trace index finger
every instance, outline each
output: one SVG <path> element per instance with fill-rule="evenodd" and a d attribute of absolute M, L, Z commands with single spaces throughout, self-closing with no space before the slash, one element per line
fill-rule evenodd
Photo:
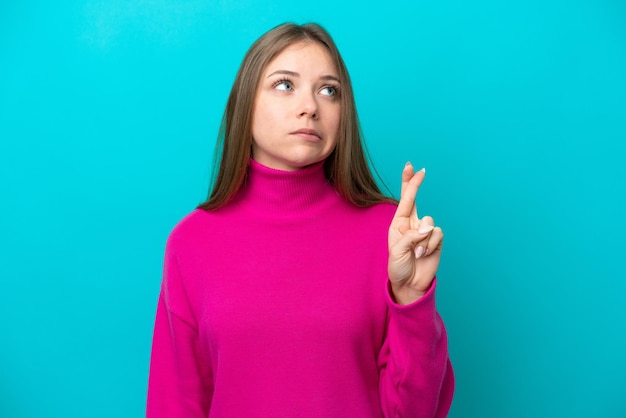
<path fill-rule="evenodd" d="M 415 201 L 415 198 L 425 176 L 425 169 L 421 169 L 416 173 L 414 173 L 414 169 L 410 163 L 405 166 L 405 167 L 402 173 L 402 182 L 401 195 L 395 215 L 397 217 L 410 217 L 413 215 L 417 218 L 417 213 Z"/>

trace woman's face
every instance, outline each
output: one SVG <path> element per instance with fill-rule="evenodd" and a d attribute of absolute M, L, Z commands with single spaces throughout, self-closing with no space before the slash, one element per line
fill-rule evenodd
<path fill-rule="evenodd" d="M 251 154 L 256 161 L 266 166 L 280 170 L 293 171 L 323 160 L 329 156 L 336 146 L 341 112 L 339 76 L 328 52 L 323 46 L 315 42 L 300 42 L 291 45 L 285 49 L 270 62 L 263 73 L 257 90 L 253 113 L 252 128 L 253 145 Z"/>

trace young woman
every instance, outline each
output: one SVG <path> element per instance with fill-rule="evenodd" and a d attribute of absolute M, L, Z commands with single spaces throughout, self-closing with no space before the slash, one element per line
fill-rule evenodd
<path fill-rule="evenodd" d="M 318 25 L 285 24 L 270 30 L 252 45 L 241 65 L 228 100 L 220 134 L 220 166 L 208 200 L 177 224 L 168 239 L 154 334 L 147 406 L 147 417 L 237 417 L 444 417 L 450 408 L 454 387 L 444 325 L 435 308 L 435 274 L 439 264 L 443 234 L 430 217 L 417 218 L 415 196 L 425 174 L 407 163 L 402 172 L 402 196 L 398 204 L 378 191 L 364 156 L 351 84 L 344 62 L 328 33 Z"/>

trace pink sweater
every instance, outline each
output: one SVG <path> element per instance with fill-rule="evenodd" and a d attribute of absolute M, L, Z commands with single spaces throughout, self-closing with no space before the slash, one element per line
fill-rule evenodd
<path fill-rule="evenodd" d="M 194 210 L 175 227 L 167 241 L 161 294 L 158 303 L 151 360 L 146 417 L 191 418 L 388 417 L 445 417 L 452 401 L 454 378 L 449 360 L 444 324 L 435 309 L 435 283 L 426 295 L 412 305 L 400 306 L 392 301 L 387 283 L 387 230 L 396 206 L 384 203 L 365 209 L 346 203 L 325 180 L 322 163 L 294 172 L 275 171 L 252 161 L 247 181 L 234 200 L 223 208 L 212 212 Z"/>

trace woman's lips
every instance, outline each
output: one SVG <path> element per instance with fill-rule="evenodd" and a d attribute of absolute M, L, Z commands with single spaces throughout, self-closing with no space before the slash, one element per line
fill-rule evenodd
<path fill-rule="evenodd" d="M 321 136 L 316 130 L 312 129 L 300 129 L 296 131 L 295 131 L 290 134 L 295 135 L 303 139 L 310 141 L 319 141 L 321 140 Z"/>

